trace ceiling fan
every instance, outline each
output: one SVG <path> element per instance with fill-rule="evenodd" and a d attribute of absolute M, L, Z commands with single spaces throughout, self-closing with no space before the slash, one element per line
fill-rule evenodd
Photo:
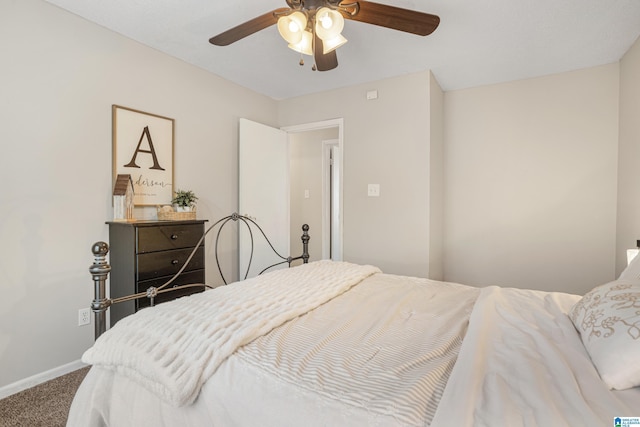
<path fill-rule="evenodd" d="M 315 62 L 312 70 L 327 71 L 336 68 L 338 64 L 336 49 L 347 41 L 341 33 L 344 25 L 344 18 L 423 36 L 429 35 L 438 27 L 440 20 L 439 16 L 363 0 L 285 0 L 289 8 L 279 8 L 259 16 L 210 38 L 209 42 L 218 46 L 226 46 L 277 23 L 279 33 L 287 41 L 290 48 L 302 54 L 313 56 Z M 305 64 L 301 58 L 300 65 Z"/>

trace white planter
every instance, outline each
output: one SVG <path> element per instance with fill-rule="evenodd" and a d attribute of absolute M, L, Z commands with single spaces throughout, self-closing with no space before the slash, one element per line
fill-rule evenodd
<path fill-rule="evenodd" d="M 176 212 L 192 212 L 193 208 L 192 206 L 176 206 Z"/>

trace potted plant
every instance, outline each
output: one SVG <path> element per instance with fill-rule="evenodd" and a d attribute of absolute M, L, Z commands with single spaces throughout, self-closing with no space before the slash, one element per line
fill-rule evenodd
<path fill-rule="evenodd" d="M 175 195 L 171 202 L 175 207 L 177 212 L 190 212 L 194 210 L 198 198 L 193 191 L 189 190 L 181 190 L 177 189 Z"/>

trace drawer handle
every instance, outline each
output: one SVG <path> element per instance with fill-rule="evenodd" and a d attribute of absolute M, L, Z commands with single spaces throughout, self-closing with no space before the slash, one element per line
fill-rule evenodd
<path fill-rule="evenodd" d="M 172 234 L 171 237 L 172 240 L 174 240 L 178 239 L 178 235 L 174 234 Z"/>
<path fill-rule="evenodd" d="M 179 262 L 179 260 L 175 259 L 170 262 L 174 265 L 177 265 Z"/>

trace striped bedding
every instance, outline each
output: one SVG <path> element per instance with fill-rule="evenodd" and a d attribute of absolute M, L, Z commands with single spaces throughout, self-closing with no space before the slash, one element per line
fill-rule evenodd
<path fill-rule="evenodd" d="M 338 289 L 350 288 L 334 298 L 321 297 L 320 304 L 291 318 L 289 307 L 300 289 L 290 288 L 291 294 L 274 307 L 269 297 L 251 299 L 271 313 L 287 313 L 288 320 L 236 349 L 225 358 L 206 381 L 191 404 L 176 407 L 127 373 L 131 371 L 94 365 L 76 394 L 68 419 L 68 427 L 116 426 L 121 427 L 229 426 L 292 427 L 336 426 L 361 427 L 449 426 L 482 427 L 505 426 L 513 427 L 590 426 L 612 425 L 615 417 L 637 417 L 640 406 L 640 388 L 610 391 L 600 378 L 566 312 L 581 298 L 576 295 L 493 287 L 480 289 L 448 283 L 376 273 L 353 284 L 337 284 L 330 275 L 324 277 Z M 223 292 L 211 291 L 161 306 L 177 307 L 196 297 L 198 310 L 203 309 L 202 301 L 229 294 L 252 281 L 227 286 Z M 238 304 L 212 304 L 218 311 L 221 305 L 235 307 L 229 315 L 247 320 L 247 316 L 237 314 Z M 316 286 L 311 274 L 305 274 L 300 286 Z M 160 361 L 164 353 L 150 345 L 146 349 Z M 291 269 L 285 276 L 314 271 L 318 265 L 306 270 Z M 257 317 L 261 324 L 276 321 L 274 316 Z M 225 320 L 228 314 L 217 312 L 212 316 Z M 265 279 L 279 282 L 280 272 Z M 252 327 L 239 334 L 246 338 Z M 185 350 L 191 344 L 182 340 Z M 233 340 L 244 340 L 234 333 Z"/>
<path fill-rule="evenodd" d="M 433 416 L 455 361 L 467 327 L 467 322 L 479 289 L 453 284 L 400 276 L 376 274 L 341 297 L 272 331 L 238 350 L 236 356 L 245 362 L 299 388 L 339 401 L 346 406 L 356 407 L 392 420 L 395 425 L 428 425 Z"/>
<path fill-rule="evenodd" d="M 152 388 L 141 386 L 135 375 L 128 375 L 128 370 L 94 366 L 76 396 L 69 417 L 68 426 L 173 426 L 177 425 L 204 426 L 308 426 L 319 425 L 390 426 L 429 426 L 462 343 L 478 289 L 465 286 L 415 278 L 376 273 L 366 278 L 342 294 L 291 320 L 239 348 L 222 362 L 215 372 L 205 383 L 193 404 L 178 407 L 159 397 Z"/>

